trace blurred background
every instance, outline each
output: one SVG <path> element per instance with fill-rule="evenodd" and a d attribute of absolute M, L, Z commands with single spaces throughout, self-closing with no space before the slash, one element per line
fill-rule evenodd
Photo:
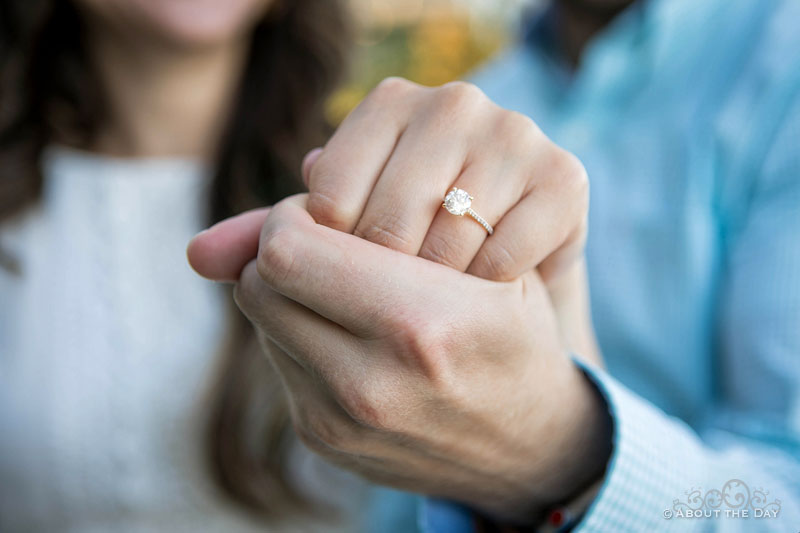
<path fill-rule="evenodd" d="M 518 34 L 521 13 L 537 1 L 533 0 L 348 0 L 357 25 L 357 44 L 349 80 L 330 99 L 327 106 L 328 121 L 336 126 L 379 81 L 389 76 L 398 75 L 424 85 L 438 85 L 463 77 L 480 64 L 509 44 Z"/>

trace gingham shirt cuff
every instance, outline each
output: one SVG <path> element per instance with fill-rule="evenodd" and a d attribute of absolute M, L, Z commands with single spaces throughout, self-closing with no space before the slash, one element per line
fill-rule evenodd
<path fill-rule="evenodd" d="M 700 525 L 684 520 L 667 520 L 665 511 L 692 486 L 704 486 L 709 478 L 709 464 L 700 440 L 685 423 L 668 415 L 631 391 L 603 370 L 589 366 L 575 357 L 576 363 L 596 386 L 606 401 L 613 424 L 613 448 L 603 484 L 574 532 L 619 531 L 684 531 Z"/>
<path fill-rule="evenodd" d="M 701 525 L 701 521 L 669 520 L 664 517 L 665 510 L 672 508 L 673 500 L 683 497 L 690 487 L 707 485 L 710 476 L 708 461 L 700 440 L 685 423 L 668 415 L 631 391 L 603 370 L 587 365 L 575 356 L 574 361 L 600 392 L 606 402 L 613 424 L 613 449 L 602 486 L 580 522 L 573 529 L 574 533 L 617 531 L 686 531 Z M 447 500 L 423 497 L 419 508 L 418 521 L 420 530 L 426 533 L 470 533 L 475 531 L 468 508 Z"/>

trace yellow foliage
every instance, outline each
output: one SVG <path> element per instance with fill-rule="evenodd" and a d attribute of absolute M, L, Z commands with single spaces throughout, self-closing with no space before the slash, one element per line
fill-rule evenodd
<path fill-rule="evenodd" d="M 366 27 L 361 30 L 366 34 L 384 36 L 376 42 L 367 39 L 361 40 L 367 44 L 360 47 L 351 79 L 330 98 L 326 105 L 327 118 L 334 125 L 338 124 L 382 78 L 391 75 L 401 76 L 424 85 L 435 86 L 457 79 L 485 60 L 506 43 L 505 28 L 498 22 L 488 23 L 470 18 L 469 13 L 451 7 L 444 9 L 423 11 L 420 18 L 413 24 L 393 27 Z"/>

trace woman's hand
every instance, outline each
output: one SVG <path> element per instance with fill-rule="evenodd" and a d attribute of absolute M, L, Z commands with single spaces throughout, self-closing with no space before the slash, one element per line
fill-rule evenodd
<path fill-rule="evenodd" d="M 509 283 L 488 281 L 316 224 L 306 209 L 307 195 L 296 195 L 273 206 L 261 231 L 258 258 L 247 263 L 233 292 L 238 305 L 251 320 L 268 355 L 282 379 L 288 395 L 295 430 L 307 446 L 336 463 L 378 483 L 466 502 L 492 516 L 521 522 L 532 520 L 543 507 L 563 500 L 601 475 L 610 449 L 609 421 L 593 388 L 565 354 L 545 286 L 533 268 Z"/>
<path fill-rule="evenodd" d="M 457 81 L 438 87 L 424 87 L 400 78 L 389 78 L 380 83 L 345 120 L 323 149 L 307 156 L 303 173 L 310 192 L 307 208 L 316 222 L 411 255 L 419 256 L 486 279 L 511 280 L 537 265 L 546 283 L 569 268 L 581 254 L 586 230 L 586 217 L 588 206 L 588 182 L 584 169 L 576 157 L 551 142 L 527 116 L 495 106 L 475 85 Z M 455 185 L 474 196 L 473 208 L 496 228 L 490 239 L 482 227 L 467 217 L 459 218 L 441 208 L 444 195 Z"/>
<path fill-rule="evenodd" d="M 410 255 L 416 255 L 489 280 L 508 281 L 535 267 L 548 288 L 558 316 L 565 347 L 592 362 L 600 364 L 588 309 L 588 292 L 582 258 L 588 206 L 588 182 L 583 167 L 576 158 L 550 141 L 527 116 L 498 107 L 473 85 L 457 81 L 432 89 L 398 78 L 389 78 L 383 82 L 349 115 L 323 149 L 312 150 L 304 160 L 302 174 L 310 192 L 307 208 L 316 222 Z M 495 229 L 491 236 L 469 216 L 456 217 L 442 208 L 443 197 L 454 185 L 467 191 L 475 198 L 473 206 Z M 242 254 L 234 253 L 235 262 L 219 255 L 199 262 L 199 273 L 210 267 L 218 280 L 220 268 L 234 281 L 243 267 Z M 264 211 L 248 217 L 251 226 L 263 221 Z M 255 253 L 255 237 L 248 236 L 249 248 L 250 253 Z M 189 249 L 197 261 L 197 246 Z"/>

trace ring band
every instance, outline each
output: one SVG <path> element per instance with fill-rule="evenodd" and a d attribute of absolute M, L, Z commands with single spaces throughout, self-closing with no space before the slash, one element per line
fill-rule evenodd
<path fill-rule="evenodd" d="M 455 187 L 446 194 L 442 206 L 452 214 L 459 216 L 468 215 L 476 221 L 487 231 L 489 235 L 493 235 L 493 229 L 491 225 L 471 208 L 473 197 L 468 194 L 465 190 Z"/>

